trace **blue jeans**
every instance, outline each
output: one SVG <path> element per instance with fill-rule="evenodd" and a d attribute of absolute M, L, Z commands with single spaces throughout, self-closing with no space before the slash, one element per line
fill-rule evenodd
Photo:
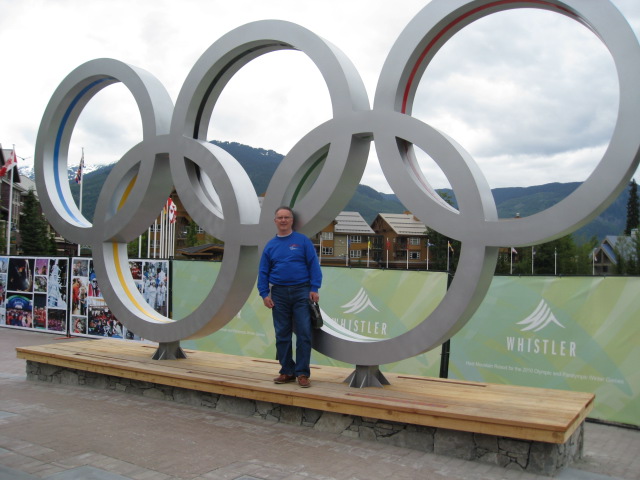
<path fill-rule="evenodd" d="M 271 297 L 274 303 L 272 311 L 276 341 L 277 357 L 281 365 L 280 374 L 299 376 L 303 375 L 310 376 L 310 362 L 312 334 L 309 306 L 310 285 L 304 284 L 293 286 L 281 286 L 273 285 L 271 289 Z M 294 331 L 296 335 L 296 361 L 293 360 L 293 346 L 292 335 Z"/>

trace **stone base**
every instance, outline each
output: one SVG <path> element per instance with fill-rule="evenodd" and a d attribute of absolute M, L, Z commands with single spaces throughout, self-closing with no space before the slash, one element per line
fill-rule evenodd
<path fill-rule="evenodd" d="M 264 402 L 192 390 L 61 367 L 31 361 L 27 361 L 27 379 L 65 385 L 76 385 L 121 391 L 126 393 L 213 409 L 217 411 L 239 415 L 257 417 L 273 422 L 281 422 L 359 439 L 490 464 L 543 475 L 552 475 L 582 457 L 584 428 L 582 423 L 564 445 L 516 439 L 483 434 L 407 424 Z"/>

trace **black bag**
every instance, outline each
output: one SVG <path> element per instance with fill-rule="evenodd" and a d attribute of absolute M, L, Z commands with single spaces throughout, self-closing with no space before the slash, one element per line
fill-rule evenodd
<path fill-rule="evenodd" d="M 322 328 L 324 322 L 322 316 L 320 309 L 319 304 L 310 300 L 309 301 L 310 314 L 311 320 L 311 324 L 314 329 L 318 329 Z"/>

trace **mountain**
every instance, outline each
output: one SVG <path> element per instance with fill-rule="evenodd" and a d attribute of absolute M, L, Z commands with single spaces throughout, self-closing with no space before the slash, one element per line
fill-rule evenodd
<path fill-rule="evenodd" d="M 20 174 L 29 178 L 33 180 L 35 178 L 35 174 L 33 165 L 24 165 L 18 166 L 18 170 Z M 77 170 L 77 165 L 72 167 L 68 167 L 67 172 L 69 181 L 74 180 Z M 86 163 L 84 170 L 84 176 L 102 167 L 98 166 L 94 166 Z"/>
<path fill-rule="evenodd" d="M 579 181 L 570 183 L 556 183 L 527 187 L 496 188 L 492 190 L 500 218 L 511 218 L 518 214 L 523 217 L 539 212 L 557 203 L 574 191 L 580 185 Z M 255 148 L 234 142 L 226 142 L 212 141 L 231 154 L 247 172 L 258 195 L 264 194 L 271 178 L 284 156 L 274 151 Z M 624 231 L 626 220 L 626 209 L 629 192 L 626 188 L 621 195 L 597 218 L 573 234 L 577 243 L 583 243 L 595 236 L 600 242 L 606 235 L 619 235 Z M 406 209 L 394 194 L 387 194 L 379 192 L 368 186 L 360 184 L 357 188 L 355 194 L 343 210 L 359 212 L 370 225 L 378 213 L 403 213 Z M 93 171 L 85 170 L 83 192 L 83 213 L 91 221 L 100 190 L 113 165 L 96 167 Z M 73 181 L 75 174 L 75 168 L 69 168 L 69 176 L 72 193 L 77 200 L 79 188 Z M 449 195 L 455 206 L 455 196 L 450 189 L 437 190 Z M 29 177 L 34 178 L 31 170 Z"/>

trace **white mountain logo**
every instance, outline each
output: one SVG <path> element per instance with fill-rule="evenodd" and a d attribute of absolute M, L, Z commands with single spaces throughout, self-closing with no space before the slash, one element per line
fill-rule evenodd
<path fill-rule="evenodd" d="M 360 290 L 353 299 L 341 307 L 347 309 L 343 312 L 348 314 L 351 313 L 357 314 L 369 307 L 375 310 L 375 311 L 379 311 L 373 304 L 367 294 L 363 287 Z"/>
<path fill-rule="evenodd" d="M 517 322 L 517 325 L 526 325 L 520 331 L 530 331 L 537 332 L 541 330 L 551 323 L 554 323 L 560 327 L 565 328 L 557 319 L 551 311 L 549 307 L 544 300 L 541 300 L 534 312 L 520 322 Z"/>

